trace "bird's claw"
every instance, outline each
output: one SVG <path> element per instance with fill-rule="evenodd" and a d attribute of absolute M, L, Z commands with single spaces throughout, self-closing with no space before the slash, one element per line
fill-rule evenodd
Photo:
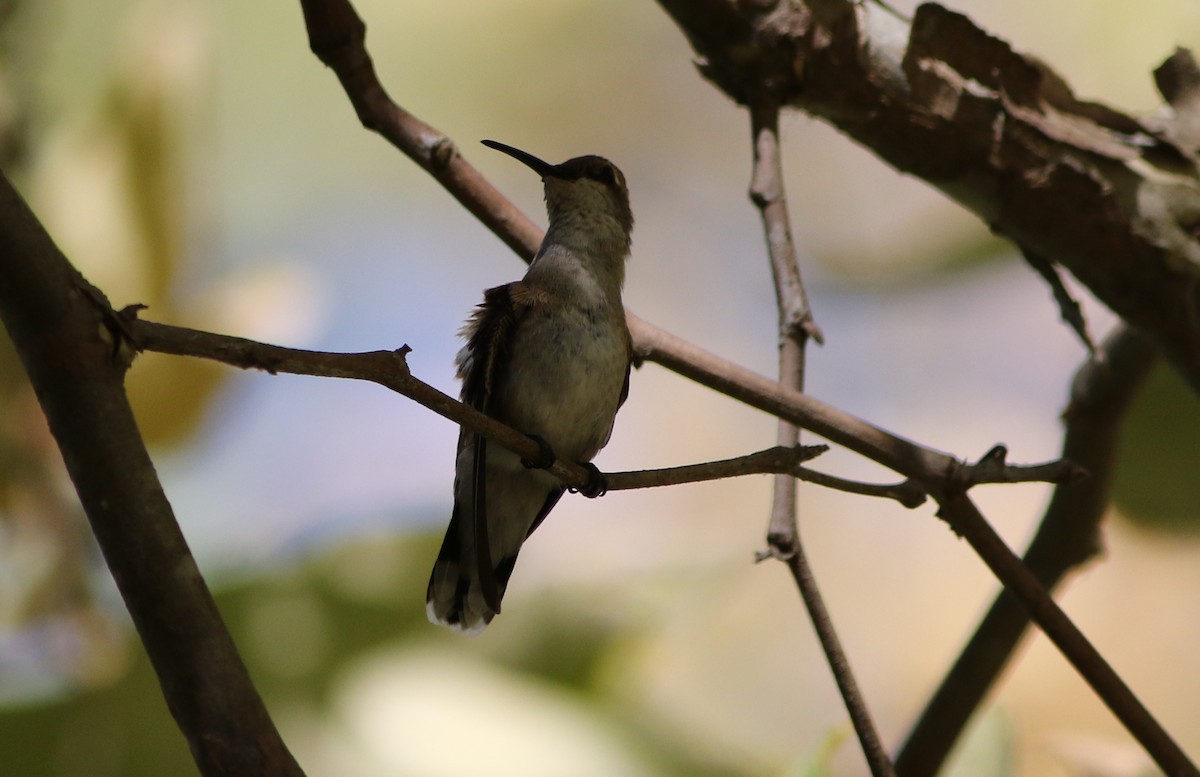
<path fill-rule="evenodd" d="M 588 498 L 596 498 L 602 496 L 607 493 L 608 487 L 607 481 L 605 477 L 593 463 L 589 463 L 583 465 L 589 472 L 588 482 L 583 487 L 576 489 L 575 488 L 569 489 L 573 492 L 577 492 Z"/>
<path fill-rule="evenodd" d="M 556 456 L 553 450 L 543 437 L 535 434 L 528 434 L 527 436 L 534 440 L 539 446 L 539 453 L 536 460 L 531 460 L 522 458 L 521 462 L 524 467 L 528 469 L 549 469 L 556 462 Z"/>

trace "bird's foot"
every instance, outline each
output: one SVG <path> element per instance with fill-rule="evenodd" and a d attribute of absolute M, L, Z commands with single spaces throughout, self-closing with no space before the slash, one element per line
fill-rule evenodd
<path fill-rule="evenodd" d="M 528 469 L 548 469 L 556 462 L 556 456 L 553 450 L 543 437 L 535 434 L 528 434 L 527 436 L 534 440 L 539 445 L 539 453 L 537 459 L 531 460 L 522 458 L 521 462 L 524 467 Z"/>
<path fill-rule="evenodd" d="M 573 492 L 577 492 L 588 498 L 596 498 L 602 496 L 607 493 L 608 487 L 607 481 L 605 477 L 594 464 L 589 462 L 583 465 L 589 472 L 589 477 L 586 485 L 577 489 L 568 489 Z"/>

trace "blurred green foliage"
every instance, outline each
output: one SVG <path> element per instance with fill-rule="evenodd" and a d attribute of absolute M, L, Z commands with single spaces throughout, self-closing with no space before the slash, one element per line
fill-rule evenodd
<path fill-rule="evenodd" d="M 177 7 L 159 7 L 130 23 L 119 62 L 99 67 L 103 92 L 99 101 L 77 98 L 68 111 L 51 110 L 35 86 L 38 69 L 30 66 L 48 51 L 35 45 L 42 24 L 56 16 L 52 7 L 5 3 L 0 13 L 0 159 L 67 256 L 119 306 L 134 301 L 149 305 L 161 320 L 187 319 L 188 299 L 179 293 L 179 282 L 193 259 L 197 202 L 189 201 L 196 97 L 207 66 Z M 67 482 L 60 456 L 8 337 L 0 343 L 0 566 L 7 572 L 0 593 L 0 639 L 18 644 L 23 630 L 61 627 L 79 634 L 84 646 L 51 659 L 71 682 L 87 685 L 108 676 L 110 647 L 104 616 L 95 605 L 89 573 L 95 558 L 91 539 Z M 200 360 L 170 359 L 155 355 L 143 357 L 125 381 L 144 438 L 153 446 L 188 440 L 200 425 L 219 386 L 227 380 L 231 372 Z"/>
<path fill-rule="evenodd" d="M 1119 452 L 1114 487 L 1114 498 L 1123 515 L 1137 524 L 1155 529 L 1193 533 L 1200 532 L 1200 399 L 1168 366 L 1160 365 L 1154 371 L 1136 399 L 1124 426 L 1123 439 Z"/>
<path fill-rule="evenodd" d="M 638 761 L 654 765 L 652 774 L 667 777 L 733 777 L 751 773 L 703 762 L 683 743 L 644 721 L 632 720 L 611 698 L 607 700 L 597 672 L 630 626 L 581 615 L 579 609 L 547 601 L 525 602 L 534 631 L 523 629 L 521 642 L 482 639 L 470 640 L 429 624 L 424 617 L 423 586 L 440 537 L 423 536 L 406 539 L 389 536 L 362 540 L 331 549 L 298 565 L 266 570 L 266 575 L 219 590 L 216 599 L 259 689 L 302 761 L 314 744 L 288 723 L 302 709 L 303 717 L 336 729 L 340 689 L 355 665 L 379 655 L 403 656 L 408 648 L 434 652 L 452 662 L 460 658 L 467 673 L 482 654 L 510 671 L 517 684 L 556 688 L 579 705 L 597 710 L 597 719 Z M 55 699 L 0 709 L 0 760 L 4 773 L 29 777 L 150 777 L 197 774 L 186 745 L 166 709 L 153 672 L 132 633 L 127 641 L 127 669 L 107 683 L 69 690 Z M 333 774 L 316 756 L 309 775 Z M 407 732 L 397 729 L 394 737 L 403 745 Z"/>

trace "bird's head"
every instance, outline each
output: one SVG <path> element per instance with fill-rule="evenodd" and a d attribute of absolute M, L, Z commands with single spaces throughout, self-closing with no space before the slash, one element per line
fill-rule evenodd
<path fill-rule="evenodd" d="M 605 158 L 594 155 L 579 156 L 556 165 L 550 164 L 524 151 L 493 140 L 483 140 L 483 144 L 513 157 L 537 172 L 544 182 L 546 203 L 552 230 L 558 225 L 598 232 L 614 232 L 613 237 L 624 243 L 627 251 L 633 224 L 633 220 L 625 178 L 617 166 Z"/>

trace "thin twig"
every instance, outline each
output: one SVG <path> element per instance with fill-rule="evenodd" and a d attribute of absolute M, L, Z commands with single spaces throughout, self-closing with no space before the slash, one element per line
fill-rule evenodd
<path fill-rule="evenodd" d="M 133 306 L 118 314 L 122 326 L 135 349 L 208 359 L 243 369 L 257 369 L 272 374 L 280 373 L 370 381 L 406 396 L 447 419 L 485 435 L 526 459 L 536 458 L 542 452 L 536 441 L 443 393 L 411 375 L 404 357 L 409 348 L 352 353 L 328 352 L 284 347 L 237 337 L 131 318 Z M 675 485 L 756 474 L 783 474 L 835 490 L 867 496 L 892 499 L 909 508 L 923 503 L 926 493 L 914 480 L 893 484 L 861 483 L 799 466 L 826 449 L 824 445 L 807 446 L 779 446 L 731 459 L 659 469 L 606 473 L 607 490 L 612 491 Z M 589 470 L 558 461 L 549 470 L 573 488 L 588 484 Z"/>
<path fill-rule="evenodd" d="M 911 510 L 923 504 L 927 498 L 927 491 L 916 482 L 910 479 L 896 483 L 881 484 L 853 481 L 799 466 L 793 474 L 798 479 L 828 488 L 858 495 L 892 499 Z"/>
<path fill-rule="evenodd" d="M 1100 549 L 1099 526 L 1109 502 L 1120 429 L 1133 398 L 1158 359 L 1157 351 L 1146 337 L 1125 325 L 1120 325 L 1104 341 L 1095 357 L 1088 359 L 1076 374 L 1068 406 L 1063 415 L 1066 426 L 1062 455 L 1087 469 L 1090 477 L 1075 486 L 1056 488 L 1037 532 L 1022 560 L 1047 590 L 1053 590 L 1069 571 L 1091 559 Z M 1005 588 L 998 596 L 970 640 L 929 701 L 896 758 L 897 772 L 905 777 L 934 777 L 973 714 L 1006 666 L 1030 621 L 1028 610 Z"/>
<path fill-rule="evenodd" d="M 631 330 L 635 333 L 636 355 L 645 361 L 656 363 L 692 381 L 817 434 L 905 476 L 921 482 L 938 482 L 956 463 L 954 457 L 891 433 L 807 394 L 802 393 L 665 331 L 656 328 L 627 312 Z"/>
<path fill-rule="evenodd" d="M 608 473 L 604 475 L 609 491 L 636 489 L 692 483 L 757 474 L 790 474 L 798 471 L 800 462 L 810 460 L 827 450 L 827 445 L 786 447 L 777 446 L 739 457 L 690 465 L 638 471 Z"/>
<path fill-rule="evenodd" d="M 1065 458 L 1033 465 L 1011 465 L 1006 462 L 1008 451 L 1005 445 L 996 445 L 974 464 L 958 464 L 946 475 L 947 489 L 966 491 L 976 485 L 1027 482 L 1044 482 L 1065 485 L 1076 483 L 1087 477 L 1088 471 L 1071 460 Z"/>
<path fill-rule="evenodd" d="M 778 313 L 779 383 L 792 390 L 802 393 L 804 386 L 806 343 L 810 337 L 821 344 L 823 336 L 813 317 L 796 255 L 782 177 L 780 144 L 778 134 L 779 107 L 765 97 L 762 103 L 751 106 L 751 122 L 754 162 L 749 196 L 760 212 L 770 263 Z M 780 476 L 775 479 L 773 503 L 767 537 L 769 547 L 782 558 L 789 556 L 798 540 L 796 513 L 795 482 L 791 477 Z M 777 433 L 777 444 L 788 446 L 798 444 L 800 430 L 789 420 L 780 420 Z"/>
<path fill-rule="evenodd" d="M 1075 333 L 1090 354 L 1094 356 L 1096 352 L 1096 346 L 1090 334 L 1082 308 L 1066 287 L 1058 270 L 1053 262 L 1040 253 L 1025 245 L 1019 245 L 1020 252 L 1026 261 L 1050 286 L 1054 299 L 1059 308 L 1061 318 Z"/>
<path fill-rule="evenodd" d="M 779 106 L 768 95 L 750 105 L 754 161 L 750 195 L 761 214 L 771 267 L 779 316 L 779 383 L 797 392 L 804 391 L 806 345 L 810 337 L 820 343 L 824 339 L 813 318 L 795 250 L 782 175 L 782 156 L 778 132 Z M 776 475 L 767 537 L 769 553 L 785 561 L 793 576 L 850 717 L 873 777 L 894 777 L 893 768 L 872 721 L 804 551 L 798 527 L 796 481 L 788 475 Z M 791 447 L 799 443 L 799 428 L 786 420 L 778 421 L 777 444 Z"/>

